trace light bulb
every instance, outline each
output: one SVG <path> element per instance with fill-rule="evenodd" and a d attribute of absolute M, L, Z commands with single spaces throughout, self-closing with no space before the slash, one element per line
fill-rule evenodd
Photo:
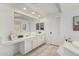
<path fill-rule="evenodd" d="M 25 6 L 23 9 L 26 10 Z"/>
<path fill-rule="evenodd" d="M 32 12 L 32 14 L 35 14 L 35 12 Z"/>

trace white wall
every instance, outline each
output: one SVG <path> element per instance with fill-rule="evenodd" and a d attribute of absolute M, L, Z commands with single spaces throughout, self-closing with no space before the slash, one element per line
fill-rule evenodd
<path fill-rule="evenodd" d="M 14 31 L 14 24 L 13 26 L 14 16 L 13 17 L 14 13 L 13 12 L 15 11 L 7 4 L 0 4 L 0 42 L 3 42 L 8 40 L 8 36 L 10 33 L 10 32 Z M 14 50 L 15 46 L 4 46 L 0 44 L 0 55 L 14 55 L 15 51 L 15 48 Z"/>
<path fill-rule="evenodd" d="M 35 20 L 37 19 L 33 20 L 35 19 L 31 20 L 33 19 L 29 20 L 30 28 L 30 32 L 35 32 L 36 30 L 36 23 L 39 23 L 39 20 Z"/>
<path fill-rule="evenodd" d="M 47 43 L 55 44 L 59 44 L 63 41 L 60 39 L 60 19 L 59 14 L 56 14 L 52 15 L 48 15 L 48 16 L 43 18 L 39 20 L 32 20 L 31 23 L 31 31 L 36 31 L 36 23 L 40 22 L 44 22 L 45 25 L 44 26 L 45 30 L 44 28 L 44 32 L 46 33 L 46 39 Z M 50 35 L 50 32 L 52 32 L 52 35 Z"/>
<path fill-rule="evenodd" d="M 60 19 L 59 14 L 53 14 L 55 15 L 50 15 L 46 17 L 45 18 L 40 20 L 40 22 L 44 22 L 45 24 L 45 29 L 47 40 L 47 42 L 52 44 L 56 44 L 56 45 L 61 43 L 62 41 L 60 38 Z M 50 32 L 52 32 L 52 35 L 50 35 Z"/>
<path fill-rule="evenodd" d="M 63 39 L 70 37 L 71 37 L 72 40 L 79 40 L 79 31 L 73 31 L 73 16 L 79 16 L 79 9 L 74 9 L 72 10 L 63 12 L 61 15 L 61 35 Z"/>

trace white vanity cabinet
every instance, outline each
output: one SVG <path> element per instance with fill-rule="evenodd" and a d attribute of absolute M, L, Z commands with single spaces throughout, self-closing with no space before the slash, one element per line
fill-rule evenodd
<path fill-rule="evenodd" d="M 20 46 L 19 49 L 20 53 L 24 54 L 23 55 L 29 52 L 39 46 L 43 44 L 45 42 L 44 38 L 45 40 L 44 35 L 40 35 L 42 34 L 34 36 L 33 36 L 29 38 L 26 38 L 23 43 L 22 41 L 19 46 Z"/>
<path fill-rule="evenodd" d="M 33 37 L 32 40 L 32 49 L 36 48 L 38 45 L 38 41 L 37 37 Z"/>
<path fill-rule="evenodd" d="M 38 37 L 37 35 L 38 42 L 38 46 L 42 44 L 42 39 L 41 38 L 42 36 L 40 34 Z"/>
<path fill-rule="evenodd" d="M 45 41 L 45 36 L 43 35 L 39 35 L 38 37 L 37 35 L 38 41 L 38 45 L 40 45 L 44 43 Z"/>
<path fill-rule="evenodd" d="M 44 43 L 45 41 L 45 35 L 42 35 L 41 38 L 42 41 L 40 42 Z"/>
<path fill-rule="evenodd" d="M 32 40 L 25 40 L 25 53 L 26 53 L 32 50 Z"/>
<path fill-rule="evenodd" d="M 20 53 L 24 55 L 25 54 L 32 50 L 32 41 L 29 37 L 29 39 L 27 39 L 23 42 L 21 42 L 19 46 L 20 46 L 19 49 Z"/>

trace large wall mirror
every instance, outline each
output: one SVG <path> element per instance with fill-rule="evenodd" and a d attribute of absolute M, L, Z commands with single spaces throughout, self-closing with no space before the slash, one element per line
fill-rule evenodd
<path fill-rule="evenodd" d="M 15 32 L 27 32 L 29 29 L 29 25 L 27 24 L 29 24 L 26 16 L 22 14 L 15 12 L 14 13 L 14 24 Z"/>
<path fill-rule="evenodd" d="M 16 32 L 21 32 L 21 23 L 18 21 L 14 21 L 14 27 Z"/>
<path fill-rule="evenodd" d="M 15 32 L 35 32 L 36 30 L 40 30 L 39 25 L 40 27 L 39 23 L 36 22 L 40 22 L 39 21 L 39 20 L 36 19 L 38 18 L 28 16 L 28 15 L 23 14 L 16 11 L 14 13 L 14 20 L 15 28 Z M 41 24 L 41 30 L 45 29 L 43 28 L 43 24 Z M 36 23 L 38 23 L 37 24 L 35 27 L 35 25 Z"/>

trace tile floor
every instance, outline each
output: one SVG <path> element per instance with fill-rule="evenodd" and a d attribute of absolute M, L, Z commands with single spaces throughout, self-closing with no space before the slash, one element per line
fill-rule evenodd
<path fill-rule="evenodd" d="M 45 44 L 39 47 L 27 54 L 24 55 L 27 56 L 57 56 L 56 53 L 56 52 L 58 48 L 58 46 L 53 45 L 49 44 Z M 16 56 L 22 56 L 20 54 Z"/>

